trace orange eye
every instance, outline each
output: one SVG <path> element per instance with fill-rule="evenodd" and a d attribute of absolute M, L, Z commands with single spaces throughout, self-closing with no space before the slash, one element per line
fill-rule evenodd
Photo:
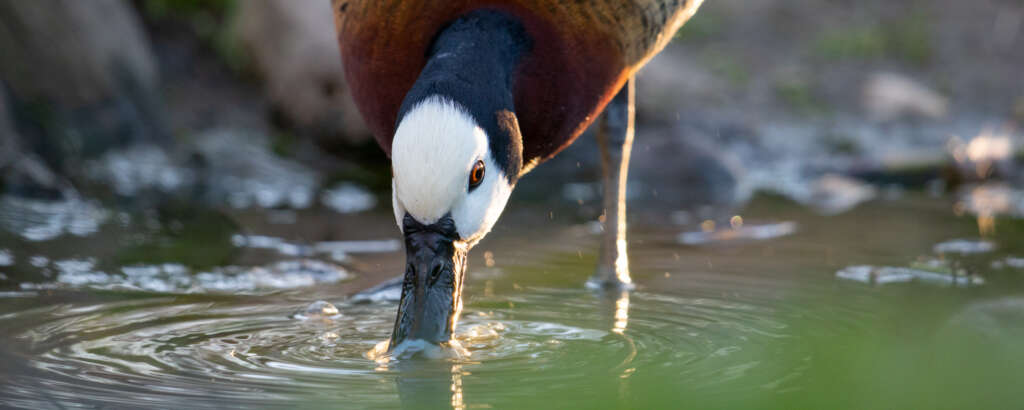
<path fill-rule="evenodd" d="M 476 187 L 482 183 L 484 178 L 485 172 L 485 164 L 481 161 L 477 161 L 474 165 L 470 173 L 469 180 L 469 188 L 471 189 Z"/>

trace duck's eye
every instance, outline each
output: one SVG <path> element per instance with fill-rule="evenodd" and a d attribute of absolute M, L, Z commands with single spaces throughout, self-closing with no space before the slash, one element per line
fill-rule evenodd
<path fill-rule="evenodd" d="M 483 181 L 485 173 L 485 166 L 483 162 L 478 160 L 474 165 L 470 173 L 469 180 L 469 189 L 472 189 L 480 185 Z"/>

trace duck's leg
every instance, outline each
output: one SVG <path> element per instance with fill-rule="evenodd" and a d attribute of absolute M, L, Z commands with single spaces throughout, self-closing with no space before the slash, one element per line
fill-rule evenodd
<path fill-rule="evenodd" d="M 588 282 L 588 287 L 599 288 L 629 289 L 633 287 L 629 271 L 626 238 L 627 227 L 626 220 L 626 194 L 628 170 L 634 134 L 635 110 L 635 78 L 631 78 L 609 104 L 599 120 L 597 132 L 597 140 L 599 144 L 602 166 L 603 200 L 603 229 L 597 268 L 595 274 Z"/>

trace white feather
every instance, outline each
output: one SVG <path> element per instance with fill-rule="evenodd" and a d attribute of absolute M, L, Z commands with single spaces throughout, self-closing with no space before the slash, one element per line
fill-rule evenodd
<path fill-rule="evenodd" d="M 425 100 L 408 112 L 399 125 L 392 144 L 393 198 L 396 220 L 401 228 L 401 219 L 407 212 L 423 224 L 431 224 L 450 212 L 462 239 L 473 244 L 489 232 L 504 208 L 512 188 L 491 155 L 487 135 L 464 109 L 451 101 L 435 96 Z M 485 180 L 470 193 L 468 183 L 469 174 L 477 160 L 485 161 Z"/>

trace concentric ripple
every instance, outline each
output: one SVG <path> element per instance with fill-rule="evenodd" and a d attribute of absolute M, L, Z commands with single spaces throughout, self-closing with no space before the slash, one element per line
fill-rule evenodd
<path fill-rule="evenodd" d="M 810 354 L 794 336 L 788 322 L 794 313 L 735 297 L 727 299 L 700 295 L 665 295 L 642 292 L 602 295 L 579 289 L 525 289 L 499 297 L 477 297 L 468 301 L 456 338 L 467 353 L 440 360 L 413 358 L 371 357 L 375 344 L 388 338 L 393 322 L 394 304 L 339 303 L 337 312 L 321 302 L 312 306 L 331 315 L 300 314 L 308 303 L 291 299 L 211 297 L 125 299 L 102 303 L 60 305 L 8 314 L 0 319 L 7 331 L 8 360 L 21 376 L 0 387 L 0 396 L 6 404 L 28 407 L 89 403 L 101 405 L 165 407 L 187 402 L 191 408 L 246 404 L 273 407 L 299 402 L 315 407 L 345 404 L 356 407 L 408 405 L 468 407 L 510 405 L 525 399 L 568 404 L 590 403 L 597 405 L 645 393 L 645 384 L 632 381 L 658 377 L 653 386 L 714 393 L 719 388 L 733 392 L 781 389 L 787 381 L 799 376 L 806 362 L 789 360 Z"/>

